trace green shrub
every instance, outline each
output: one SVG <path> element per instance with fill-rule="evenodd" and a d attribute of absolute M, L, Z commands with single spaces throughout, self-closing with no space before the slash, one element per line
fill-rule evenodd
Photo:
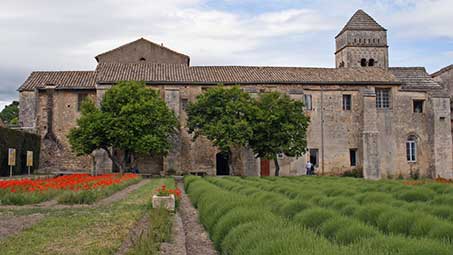
<path fill-rule="evenodd" d="M 349 225 L 352 221 L 344 217 L 339 216 L 335 216 L 323 222 L 320 227 L 319 233 L 329 239 L 334 240 L 337 233 L 339 229 L 343 228 L 345 226 Z"/>
<path fill-rule="evenodd" d="M 341 228 L 335 233 L 335 239 L 338 243 L 345 244 L 350 244 L 350 243 L 358 241 L 362 239 L 367 239 L 373 237 L 377 235 L 377 231 L 375 231 L 372 227 L 359 223 L 351 221 L 349 224 L 345 225 Z"/>
<path fill-rule="evenodd" d="M 425 189 L 416 189 L 418 190 L 414 190 L 404 191 L 396 195 L 398 199 L 404 200 L 408 202 L 421 201 L 426 201 L 430 200 L 435 196 L 435 192 L 431 191 L 433 190 Z"/>
<path fill-rule="evenodd" d="M 281 215 L 287 218 L 293 218 L 294 216 L 295 215 L 303 210 L 304 210 L 311 207 L 311 206 L 308 202 L 300 200 L 296 200 L 286 203 L 281 209 Z"/>
<path fill-rule="evenodd" d="M 440 206 L 432 206 L 432 211 L 431 209 L 432 214 L 436 216 L 441 218 L 446 219 L 452 220 L 453 218 L 453 207 L 449 206 L 442 205 Z"/>
<path fill-rule="evenodd" d="M 357 198 L 358 202 L 362 204 L 381 203 L 385 203 L 389 201 L 393 200 L 393 199 L 392 195 L 386 193 L 380 192 L 368 192 L 366 193 L 360 194 Z"/>
<path fill-rule="evenodd" d="M 385 212 L 390 210 L 391 209 L 389 206 L 380 204 L 371 204 L 366 206 L 362 206 L 357 212 L 356 210 L 356 217 L 361 220 L 368 224 L 378 226 L 377 222 L 380 215 Z"/>
<path fill-rule="evenodd" d="M 235 227 L 241 224 L 245 223 L 260 220 L 271 219 L 276 216 L 274 216 L 270 213 L 262 210 L 262 208 L 257 208 L 249 207 L 247 208 L 240 207 L 236 208 L 233 208 L 220 218 L 219 218 L 212 231 L 212 239 L 216 247 L 220 248 L 222 242 L 226 235 Z"/>
<path fill-rule="evenodd" d="M 432 228 L 428 235 L 432 238 L 442 240 L 449 242 L 453 242 L 453 225 L 449 222 L 444 222 L 446 223 L 437 224 Z"/>
<path fill-rule="evenodd" d="M 319 230 L 319 229 L 324 222 L 335 216 L 336 216 L 336 214 L 330 210 L 321 208 L 311 208 L 303 211 L 299 213 L 294 216 L 294 220 L 304 226 L 312 229 Z"/>

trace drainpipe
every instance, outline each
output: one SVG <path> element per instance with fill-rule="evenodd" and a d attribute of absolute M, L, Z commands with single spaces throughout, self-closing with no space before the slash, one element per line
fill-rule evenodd
<path fill-rule="evenodd" d="M 324 89 L 322 85 L 320 86 L 321 90 L 321 100 L 320 98 L 321 105 L 321 175 L 324 175 L 324 115 L 323 95 L 323 91 Z"/>

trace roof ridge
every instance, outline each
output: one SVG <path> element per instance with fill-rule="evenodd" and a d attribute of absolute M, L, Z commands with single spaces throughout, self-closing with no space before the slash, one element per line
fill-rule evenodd
<path fill-rule="evenodd" d="M 442 68 L 435 72 L 431 74 L 431 77 L 435 77 L 445 72 L 451 70 L 449 69 L 453 69 L 453 64 L 451 64 L 447 66 Z"/>

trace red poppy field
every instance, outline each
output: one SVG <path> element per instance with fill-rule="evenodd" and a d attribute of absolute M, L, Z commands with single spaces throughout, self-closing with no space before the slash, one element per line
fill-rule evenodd
<path fill-rule="evenodd" d="M 138 182 L 140 179 L 139 175 L 127 173 L 122 175 L 116 174 L 107 174 L 96 176 L 92 176 L 88 174 L 75 174 L 62 176 L 54 178 L 35 180 L 28 179 L 12 180 L 8 180 L 0 181 L 0 204 L 9 204 L 20 205 L 37 203 L 56 198 L 59 203 L 70 204 L 89 204 L 94 202 L 103 197 L 107 196 L 132 184 Z"/>

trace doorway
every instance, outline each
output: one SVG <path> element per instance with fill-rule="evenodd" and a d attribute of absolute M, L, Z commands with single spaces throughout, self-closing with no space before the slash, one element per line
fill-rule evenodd
<path fill-rule="evenodd" d="M 216 175 L 229 175 L 229 171 L 228 154 L 219 152 L 221 153 L 219 153 L 216 154 Z"/>
<path fill-rule="evenodd" d="M 261 173 L 260 171 L 260 176 L 270 176 L 270 161 L 265 159 L 261 159 L 260 163 Z"/>
<path fill-rule="evenodd" d="M 314 166 L 318 167 L 319 163 L 318 153 L 318 149 L 310 149 L 309 151 L 310 157 L 310 161 Z"/>

